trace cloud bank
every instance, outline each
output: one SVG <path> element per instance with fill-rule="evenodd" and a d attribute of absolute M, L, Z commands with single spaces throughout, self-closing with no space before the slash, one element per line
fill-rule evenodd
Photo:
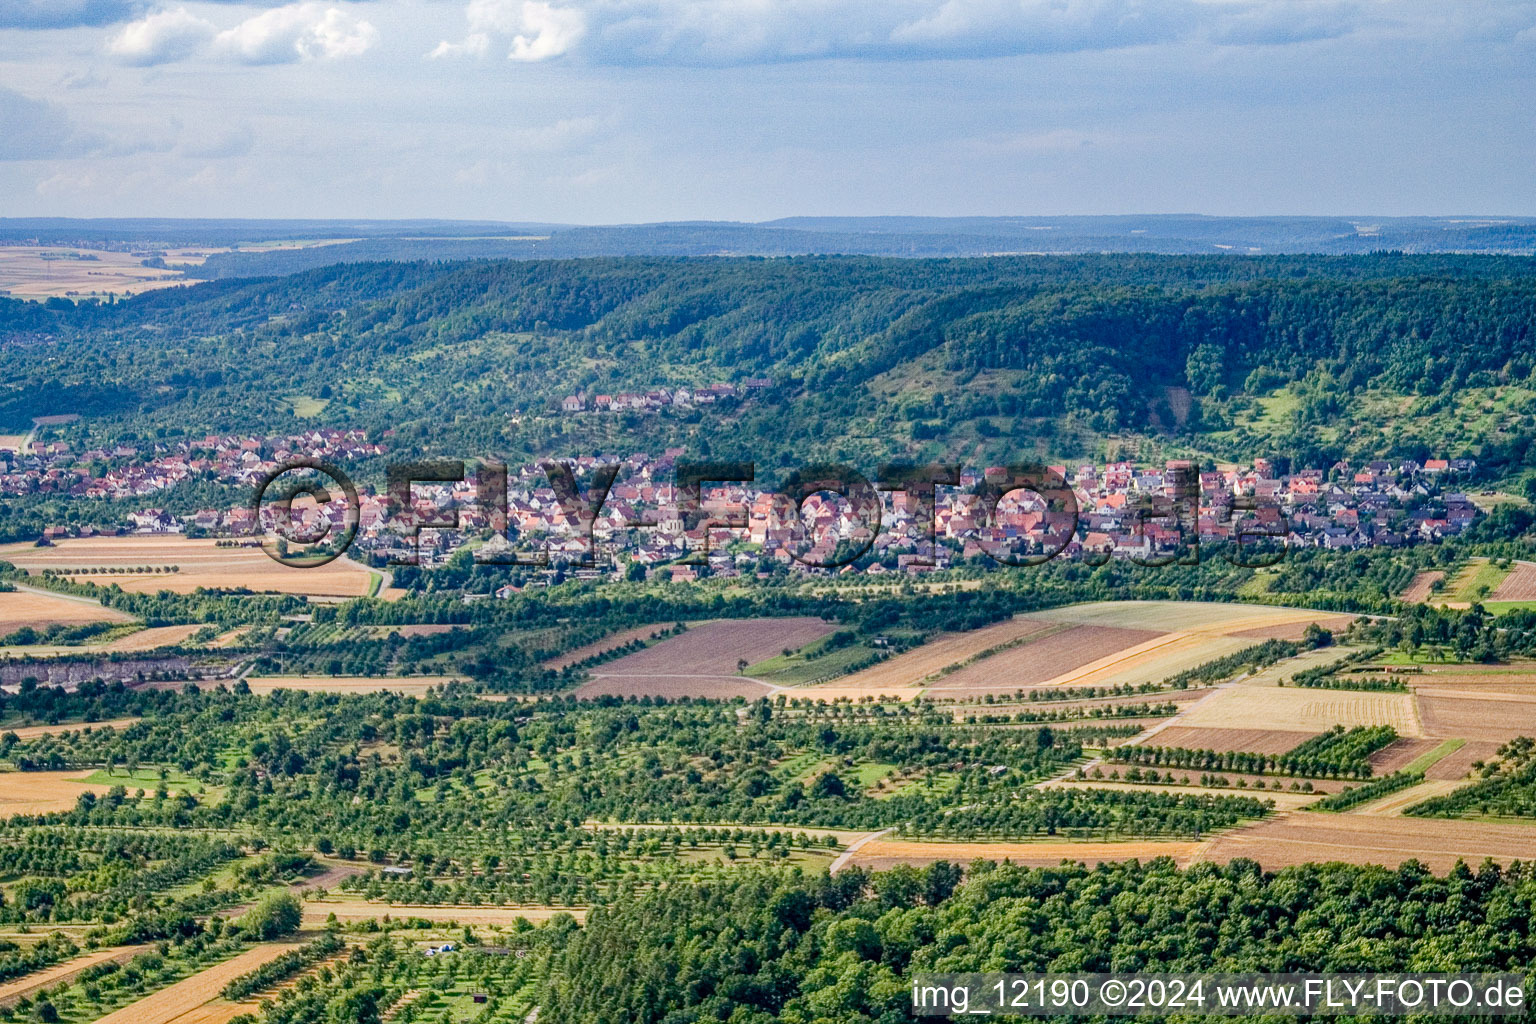
<path fill-rule="evenodd" d="M 910 59 L 996 56 L 1105 50 L 1199 38 L 1222 44 L 1286 44 L 1351 33 L 1375 6 L 1360 0 L 548 0 L 471 0 L 464 9 L 468 32 L 459 42 L 443 41 L 429 55 L 433 57 L 503 57 L 523 61 L 545 60 L 577 52 L 597 63 L 722 65 L 829 58 Z"/>
<path fill-rule="evenodd" d="M 316 2 L 302 2 L 279 7 L 248 18 L 223 31 L 212 22 L 189 12 L 185 7 L 160 10 L 124 27 L 107 42 L 107 52 L 122 62 L 140 67 L 164 64 L 200 57 L 249 65 L 265 65 L 361 56 L 374 45 L 379 35 L 373 25 L 350 11 Z"/>

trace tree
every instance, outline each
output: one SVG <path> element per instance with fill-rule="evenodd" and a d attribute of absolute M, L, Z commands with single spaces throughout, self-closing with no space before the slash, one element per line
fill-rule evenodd
<path fill-rule="evenodd" d="M 266 895 L 242 919 L 242 927 L 265 942 L 297 931 L 302 921 L 302 908 L 297 898 L 290 893 L 283 892 Z"/>

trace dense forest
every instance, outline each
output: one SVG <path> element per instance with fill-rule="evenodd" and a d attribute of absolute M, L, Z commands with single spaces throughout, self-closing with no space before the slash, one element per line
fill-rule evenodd
<path fill-rule="evenodd" d="M 1449 442 L 1495 466 L 1521 467 L 1529 458 L 1536 282 L 1527 258 L 1380 255 L 1352 257 L 1212 257 L 1080 256 L 939 260 L 814 257 L 775 259 L 614 259 L 338 265 L 275 279 L 225 281 L 146 295 L 113 305 L 0 302 L 0 426 L 25 429 L 32 416 L 79 411 L 93 433 L 117 438 L 296 428 L 309 422 L 367 428 L 414 455 L 426 448 L 470 455 L 657 449 L 670 442 L 781 466 L 818 456 L 1086 454 L 1106 439 L 1143 436 L 1198 454 L 1268 453 L 1310 465 L 1343 453 L 1422 456 Z M 557 402 L 568 394 L 744 380 L 770 378 L 772 387 L 720 409 L 561 416 Z M 1474 435 L 1446 430 L 1469 395 L 1494 402 L 1494 417 Z M 1259 404 L 1280 395 L 1283 416 Z"/>

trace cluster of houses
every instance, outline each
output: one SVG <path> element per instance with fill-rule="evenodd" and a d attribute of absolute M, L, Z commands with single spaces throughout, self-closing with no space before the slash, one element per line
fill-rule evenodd
<path fill-rule="evenodd" d="M 695 388 L 685 387 L 664 387 L 638 392 L 575 394 L 564 397 L 559 404 L 563 413 L 638 411 L 654 410 L 670 406 L 712 405 L 721 402 L 742 397 L 752 392 L 771 387 L 771 378 L 748 378 L 739 385 L 720 383 Z"/>
<path fill-rule="evenodd" d="M 363 431 L 317 429 L 290 436 L 265 438 L 234 435 L 212 435 L 77 450 L 68 440 L 39 441 L 26 450 L 0 448 L 0 497 L 48 494 L 91 499 L 128 499 L 153 495 L 188 481 L 205 480 L 251 485 L 298 455 L 339 463 L 382 454 L 382 446 L 368 441 Z"/>
<path fill-rule="evenodd" d="M 1482 513 L 1466 495 L 1452 489 L 1476 472 L 1473 460 L 1377 461 L 1279 473 L 1270 462 L 1202 471 L 1189 461 L 1142 467 L 1127 461 L 1048 467 L 1056 491 L 1051 504 L 1032 490 L 1015 490 L 991 506 L 977 492 L 998 489 L 999 469 L 963 470 L 957 487 L 938 487 L 931 502 L 912 491 L 870 489 L 862 506 L 827 492 L 814 493 L 798 507 L 763 483 L 706 483 L 699 510 L 688 512 L 674 479 L 681 448 L 655 456 L 641 452 L 622 460 L 588 457 L 568 460 L 577 493 L 559 494 L 542 463 L 510 468 L 504 507 L 483 500 L 473 468 L 459 484 L 415 484 L 408 511 L 369 486 L 360 488 L 355 556 L 428 565 L 440 563 L 470 539 L 479 540 L 478 559 L 541 566 L 545 572 L 597 576 L 641 570 L 688 578 L 702 572 L 727 575 L 830 565 L 851 551 L 863 552 L 862 572 L 923 571 L 985 556 L 1006 560 L 1047 551 L 1082 559 L 1151 558 L 1199 542 L 1266 537 L 1281 545 L 1347 549 L 1432 542 L 1461 533 Z M 361 432 L 319 429 L 281 438 L 214 436 L 76 453 L 58 441 L 23 456 L 0 454 L 0 495 L 51 493 L 82 497 L 141 498 L 196 477 L 253 484 L 296 455 L 338 464 L 387 454 Z M 250 537 L 257 526 L 248 507 L 176 513 L 149 507 L 128 516 L 134 532 Z M 612 486 L 595 509 L 588 488 L 597 469 L 619 461 Z M 339 501 L 308 514 L 341 524 L 346 509 Z M 86 466 L 108 465 L 96 476 Z"/>

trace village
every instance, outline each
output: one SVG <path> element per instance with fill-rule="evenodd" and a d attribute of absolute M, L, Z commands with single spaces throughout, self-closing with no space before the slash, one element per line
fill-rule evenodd
<path fill-rule="evenodd" d="M 1471 459 L 1383 460 L 1282 473 L 1262 457 L 1249 466 L 1204 469 L 1180 459 L 1149 467 L 1126 462 L 1048 466 L 1049 478 L 1070 488 L 1072 510 L 1052 506 L 1030 490 L 1014 490 L 989 510 L 976 491 L 997 469 L 961 471 L 958 487 L 938 487 L 931 505 L 903 489 L 882 492 L 878 513 L 824 492 L 811 495 L 797 511 L 762 482 L 706 484 L 699 512 L 683 513 L 674 474 L 683 449 L 668 449 L 658 455 L 577 458 L 569 462 L 580 492 L 561 499 L 541 463 L 509 469 L 504 527 L 498 509 L 480 507 L 474 468 L 457 484 L 416 483 L 411 492 L 414 516 L 402 516 L 386 492 L 361 486 L 352 556 L 376 564 L 439 565 L 466 543 L 477 547 L 476 560 L 519 563 L 551 574 L 592 576 L 662 572 L 674 579 L 767 572 L 778 566 L 815 571 L 847 567 L 849 552 L 860 555 L 863 572 L 924 572 L 989 557 L 996 562 L 1059 555 L 1093 562 L 1111 558 L 1154 561 L 1199 543 L 1267 539 L 1272 545 L 1349 549 L 1432 543 L 1464 532 L 1482 513 L 1461 490 L 1477 468 Z M 50 528 L 39 541 L 101 533 L 178 534 L 255 541 L 257 514 L 244 503 L 173 513 L 152 500 L 157 495 L 199 479 L 252 489 L 299 457 L 343 467 L 388 457 L 388 446 L 357 430 L 320 428 L 282 437 L 218 435 L 75 451 L 67 440 L 38 441 L 27 451 L 0 449 L 0 498 L 36 495 L 109 500 L 135 506 L 119 523 Z M 613 485 L 593 516 L 588 484 L 597 466 L 618 463 Z M 339 501 L 308 513 L 340 527 L 346 512 Z"/>

